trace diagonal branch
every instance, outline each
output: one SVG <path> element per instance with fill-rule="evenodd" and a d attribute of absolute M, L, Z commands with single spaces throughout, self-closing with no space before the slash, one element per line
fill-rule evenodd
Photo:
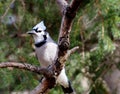
<path fill-rule="evenodd" d="M 61 13 L 63 13 L 63 12 L 66 8 L 68 5 L 67 1 L 65 0 L 56 0 L 57 3 L 60 9 Z"/>
<path fill-rule="evenodd" d="M 81 3 L 81 0 L 72 0 L 72 2 L 69 6 L 65 0 L 57 0 L 58 3 L 61 8 L 60 8 L 63 14 L 61 25 L 60 30 L 58 41 L 58 54 L 54 63 L 54 64 L 50 66 L 49 70 L 53 71 L 54 75 L 50 78 L 52 79 L 50 82 L 50 80 L 46 78 L 47 79 L 42 80 L 42 84 L 41 82 L 31 93 L 32 94 L 41 94 L 41 88 L 43 89 L 44 93 L 42 93 L 42 94 L 46 94 L 47 92 L 50 88 L 48 86 L 49 86 L 48 84 L 53 82 L 54 78 L 56 82 L 56 80 L 61 71 L 65 65 L 66 58 L 67 52 L 69 48 L 70 43 L 69 40 L 69 35 L 70 33 L 73 20 L 75 18 L 77 10 Z M 78 49 L 78 47 L 73 49 L 72 49 L 70 53 L 74 52 L 77 48 Z M 52 83 L 51 89 L 54 86 Z M 46 84 L 46 83 L 48 83 L 47 86 Z M 54 84 L 56 83 L 54 81 Z"/>
<path fill-rule="evenodd" d="M 68 53 L 69 51 L 69 54 L 73 53 L 74 51 L 78 49 L 78 47 L 73 48 L 72 50 L 68 51 L 69 49 L 70 43 L 69 39 L 69 35 L 71 30 L 73 19 L 75 18 L 76 14 L 76 13 L 78 9 L 82 5 L 84 1 L 82 0 L 72 0 L 71 4 L 69 5 L 67 2 L 67 0 L 56 0 L 58 3 L 63 14 L 60 30 L 58 41 L 58 55 L 56 55 L 56 59 L 51 66 L 50 65 L 47 69 L 34 66 L 29 64 L 23 63 L 8 62 L 6 63 L 0 63 L 0 68 L 11 67 L 20 68 L 18 69 L 23 69 L 38 73 L 39 74 L 43 74 L 45 76 L 40 84 L 33 90 L 32 90 L 30 94 L 47 94 L 50 89 L 53 88 L 56 83 L 56 80 L 64 66 L 65 66 L 66 56 Z M 86 5 L 85 3 L 84 7 Z"/>
<path fill-rule="evenodd" d="M 77 50 L 79 49 L 79 46 L 77 46 L 71 49 L 67 52 L 68 57 L 72 54 Z"/>
<path fill-rule="evenodd" d="M 2 21 L 10 9 L 10 7 L 15 1 L 16 0 L 12 0 L 10 4 L 7 8 L 5 12 L 1 17 L 1 19 Z"/>

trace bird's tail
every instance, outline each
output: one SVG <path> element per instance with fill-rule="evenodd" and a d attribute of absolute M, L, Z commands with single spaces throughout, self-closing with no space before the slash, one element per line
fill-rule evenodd
<path fill-rule="evenodd" d="M 68 81 L 69 85 L 70 86 L 66 87 L 62 86 L 62 91 L 63 89 L 64 94 L 76 94 L 74 90 L 71 85 L 70 81 Z"/>

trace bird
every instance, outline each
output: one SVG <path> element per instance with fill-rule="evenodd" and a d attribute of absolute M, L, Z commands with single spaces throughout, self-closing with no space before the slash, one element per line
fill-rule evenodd
<path fill-rule="evenodd" d="M 33 36 L 35 48 L 35 53 L 37 57 L 41 67 L 44 68 L 46 68 L 52 64 L 53 64 L 54 60 L 55 61 L 58 51 L 58 44 L 51 38 L 49 34 L 46 30 L 46 26 L 44 25 L 44 21 L 42 21 L 40 22 L 31 29 L 33 30 L 26 32 L 29 34 Z M 56 78 L 56 83 L 60 84 L 62 87 L 62 91 L 63 89 L 64 94 L 75 94 L 74 92 L 74 88 L 73 90 L 71 83 L 68 78 L 65 71 L 65 66 L 61 71 L 60 75 L 59 73 L 57 80 Z"/>

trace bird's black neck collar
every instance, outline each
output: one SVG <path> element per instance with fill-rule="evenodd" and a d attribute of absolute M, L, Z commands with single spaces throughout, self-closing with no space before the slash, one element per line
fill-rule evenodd
<path fill-rule="evenodd" d="M 46 35 L 42 36 L 44 37 L 44 40 L 41 42 L 36 43 L 35 45 L 36 47 L 40 47 L 44 45 L 46 43 L 46 39 L 47 39 Z"/>

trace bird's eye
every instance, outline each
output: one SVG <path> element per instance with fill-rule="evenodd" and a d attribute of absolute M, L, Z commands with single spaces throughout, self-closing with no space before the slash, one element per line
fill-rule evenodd
<path fill-rule="evenodd" d="M 37 32 L 42 32 L 40 29 L 39 31 L 38 28 L 32 30 L 36 30 L 34 31 L 36 32 L 39 33 Z"/>
<path fill-rule="evenodd" d="M 37 30 L 36 32 L 41 32 L 41 30 Z"/>

